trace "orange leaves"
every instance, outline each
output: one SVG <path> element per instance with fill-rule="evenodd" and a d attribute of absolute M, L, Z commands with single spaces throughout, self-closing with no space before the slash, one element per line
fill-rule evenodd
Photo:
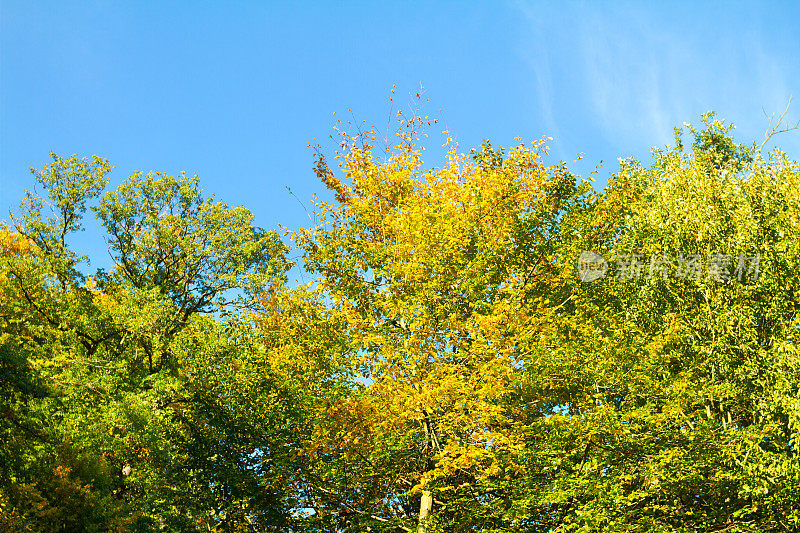
<path fill-rule="evenodd" d="M 348 188 L 343 185 L 340 181 L 335 178 L 334 174 L 327 165 L 324 155 L 317 153 L 314 169 L 316 175 L 328 189 L 333 190 L 336 194 L 336 198 L 341 204 L 346 203 L 350 195 Z"/>

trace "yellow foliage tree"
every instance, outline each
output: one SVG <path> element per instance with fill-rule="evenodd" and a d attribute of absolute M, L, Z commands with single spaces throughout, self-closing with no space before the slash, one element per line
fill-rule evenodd
<path fill-rule="evenodd" d="M 344 133 L 337 157 L 343 176 L 340 180 L 318 151 L 316 174 L 336 194 L 334 203 L 317 202 L 317 225 L 292 234 L 305 253 L 306 268 L 319 275 L 317 289 L 329 300 L 349 339 L 352 365 L 364 374 L 351 393 L 321 407 L 316 431 L 305 451 L 316 456 L 317 471 L 309 473 L 312 507 L 338 507 L 338 520 L 352 516 L 419 532 L 450 521 L 482 527 L 513 514 L 503 486 L 524 467 L 517 461 L 524 437 L 520 408 L 511 398 L 519 394 L 523 347 L 553 328 L 553 312 L 569 299 L 574 285 L 574 272 L 558 258 L 572 256 L 564 250 L 564 220 L 573 217 L 587 197 L 587 184 L 579 184 L 563 165 L 546 166 L 543 159 L 547 152 L 544 139 L 503 151 L 486 143 L 479 149 L 460 155 L 454 142 L 448 138 L 446 162 L 441 168 L 424 168 L 417 129 L 430 122 L 426 116 L 401 121 L 397 146 L 381 154 L 374 130 L 352 137 Z"/>

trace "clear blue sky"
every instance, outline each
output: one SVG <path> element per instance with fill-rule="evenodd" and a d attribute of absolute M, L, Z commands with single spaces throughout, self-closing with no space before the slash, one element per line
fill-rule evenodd
<path fill-rule="evenodd" d="M 601 187 L 620 156 L 648 157 L 650 147 L 671 142 L 673 126 L 699 121 L 699 115 L 711 108 L 736 125 L 740 140 L 760 139 L 768 123 L 763 113 L 782 112 L 791 93 L 797 98 L 792 117 L 800 119 L 800 9 L 791 3 L 665 2 L 653 7 L 636 3 L 418 3 L 350 2 L 340 3 L 137 1 L 40 2 L 0 0 L 0 218 L 4 218 L 32 182 L 27 167 L 46 165 L 50 149 L 60 154 L 103 155 L 116 166 L 111 183 L 117 184 L 135 169 L 198 173 L 205 190 L 233 205 L 249 206 L 262 227 L 307 225 L 306 212 L 284 187 L 289 186 L 304 203 L 323 188 L 313 175 L 308 141 L 326 139 L 334 123 L 333 112 L 384 127 L 390 110 L 389 90 L 397 84 L 396 103 L 407 104 L 421 85 L 430 101 L 424 112 L 438 117 L 466 150 L 488 137 L 496 144 L 511 144 L 515 135 L 528 139 L 553 136 L 552 156 L 572 162 L 576 152 L 586 152 L 586 160 L 574 168 L 586 175 L 601 159 L 606 161 L 598 183 Z M 793 157 L 800 158 L 800 131 L 780 137 L 777 142 Z"/>

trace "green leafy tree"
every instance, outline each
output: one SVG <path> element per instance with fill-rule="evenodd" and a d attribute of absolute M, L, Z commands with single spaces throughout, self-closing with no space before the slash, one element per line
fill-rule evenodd
<path fill-rule="evenodd" d="M 183 402 L 198 402 L 201 395 L 185 371 L 186 361 L 195 361 L 199 354 L 186 352 L 182 332 L 195 321 L 209 321 L 211 312 L 232 317 L 251 305 L 255 296 L 282 279 L 286 266 L 284 248 L 276 234 L 252 226 L 252 213 L 201 196 L 196 178 L 135 173 L 115 191 L 107 192 L 94 208 L 107 232 L 115 268 L 88 276 L 81 270 L 84 257 L 71 250 L 68 235 L 81 229 L 81 220 L 90 202 L 102 195 L 110 165 L 103 159 L 61 158 L 53 154 L 53 162 L 35 175 L 45 194 L 28 193 L 12 229 L 3 229 L 1 312 L 3 391 L 10 391 L 2 433 L 24 454 L 7 459 L 2 502 L 14 508 L 14 518 L 32 531 L 71 531 L 81 528 L 54 519 L 36 522 L 31 516 L 73 516 L 86 530 L 119 528 L 192 530 L 201 527 L 208 489 L 171 475 L 182 467 L 191 423 L 177 415 Z M 174 491 L 196 492 L 183 506 L 169 504 Z"/>
<path fill-rule="evenodd" d="M 558 353 L 563 368 L 542 368 L 528 378 L 538 388 L 559 391 L 558 409 L 534 425 L 527 451 L 531 467 L 522 496 L 531 516 L 527 526 L 534 531 L 792 531 L 798 528 L 800 458 L 797 453 L 799 377 L 795 338 L 796 325 L 798 165 L 776 150 L 768 160 L 752 158 L 755 147 L 734 142 L 728 125 L 707 114 L 703 130 L 689 129 L 693 141 L 686 152 L 681 141 L 675 148 L 654 151 L 654 163 L 648 168 L 633 160 L 625 160 L 597 204 L 582 245 L 615 262 L 617 269 L 601 280 L 575 287 L 574 305 L 564 308 L 557 331 L 542 348 Z M 527 366 L 548 356 L 541 350 Z"/>

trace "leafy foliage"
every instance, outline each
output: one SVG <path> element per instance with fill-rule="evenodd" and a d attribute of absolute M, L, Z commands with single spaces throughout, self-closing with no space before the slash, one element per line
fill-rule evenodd
<path fill-rule="evenodd" d="M 36 175 L 47 196 L 28 193 L 12 229 L 1 228 L 0 303 L 4 441 L 2 502 L 14 527 L 32 531 L 191 529 L 204 524 L 206 486 L 193 485 L 191 478 L 172 484 L 170 477 L 192 461 L 183 454 L 195 420 L 179 416 L 183 402 L 196 406 L 202 389 L 186 388 L 193 383 L 185 368 L 203 353 L 185 353 L 186 337 L 211 309 L 234 317 L 237 309 L 281 279 L 286 266 L 284 248 L 276 234 L 253 228 L 249 211 L 202 198 L 196 180 L 134 173 L 118 190 L 107 193 L 95 209 L 109 232 L 115 270 L 86 275 L 79 269 L 82 258 L 68 248 L 69 233 L 79 230 L 89 202 L 101 194 L 110 165 L 102 159 L 61 158 L 54 155 L 52 164 Z M 171 502 L 173 493 L 188 494 L 180 506 Z M 157 216 L 167 208 L 180 209 L 178 215 Z M 189 413 L 207 417 L 201 409 Z M 227 499 L 219 508 L 236 503 Z"/>
<path fill-rule="evenodd" d="M 18 213 L 0 225 L 0 525 L 2 531 L 309 531 L 742 532 L 799 530 L 800 361 L 796 346 L 800 262 L 800 165 L 778 150 L 763 158 L 758 147 L 736 142 L 730 125 L 707 113 L 700 128 L 677 129 L 675 146 L 653 151 L 652 164 L 623 160 L 604 191 L 596 192 L 563 163 L 549 164 L 544 139 L 503 149 L 488 142 L 464 155 L 450 139 L 442 166 L 425 166 L 419 141 L 431 119 L 400 114 L 396 146 L 383 149 L 375 130 L 341 135 L 334 169 L 319 150 L 313 169 L 334 199 L 315 203 L 315 224 L 290 233 L 313 283 L 287 286 L 287 248 L 276 233 L 256 227 L 250 211 L 202 196 L 197 177 L 135 173 L 114 190 L 106 190 L 111 166 L 103 158 L 58 157 L 34 176 L 42 192 L 28 192 Z M 92 211 L 105 231 L 114 268 L 90 273 L 69 239 Z M 593 283 L 581 283 L 574 264 L 583 249 L 600 254 L 618 268 Z M 679 277 L 677 257 L 702 257 L 707 267 Z M 759 269 L 742 271 L 738 257 L 759 257 Z M 646 259 L 631 276 L 631 253 Z"/>

